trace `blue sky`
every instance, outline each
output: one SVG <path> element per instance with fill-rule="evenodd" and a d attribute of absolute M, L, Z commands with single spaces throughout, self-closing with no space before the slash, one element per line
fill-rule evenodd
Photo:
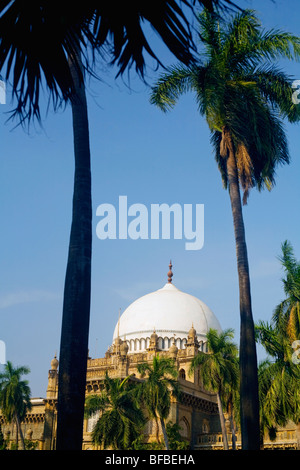
<path fill-rule="evenodd" d="M 173 281 L 176 287 L 201 299 L 214 311 L 223 328 L 234 327 L 237 344 L 239 333 L 239 307 L 235 249 L 231 211 L 228 193 L 222 187 L 221 178 L 214 160 L 207 125 L 199 115 L 192 94 L 182 97 L 173 111 L 166 114 L 149 104 L 149 89 L 132 73 L 131 90 L 120 79 L 115 81 L 113 72 L 107 69 L 102 71 L 103 82 L 90 81 L 88 92 L 93 179 L 93 252 L 91 321 L 89 347 L 91 357 L 102 357 L 111 341 L 119 310 L 123 311 L 136 298 L 159 288 L 166 282 L 169 260 L 173 262 Z M 29 133 L 6 122 L 8 111 L 12 108 L 9 95 L 6 105 L 0 105 L 0 205 L 1 209 L 0 338 L 6 345 L 6 357 L 16 365 L 27 365 L 31 370 L 29 380 L 33 396 L 45 396 L 51 359 L 59 349 L 63 291 L 70 225 L 74 167 L 71 117 L 70 108 L 56 113 L 51 112 L 45 117 L 43 130 L 36 126 L 31 128 Z M 244 213 L 251 276 L 254 320 L 270 320 L 274 308 L 284 297 L 281 279 L 283 275 L 278 258 L 281 244 L 286 238 L 293 244 L 296 256 L 300 259 L 299 220 L 299 178 L 300 174 L 299 125 L 286 125 L 292 164 L 278 169 L 276 187 L 270 192 L 252 192 Z M 184 240 L 99 240 L 96 236 L 96 207 L 103 203 L 117 204 L 120 195 L 127 195 L 129 205 L 140 202 L 149 208 L 152 203 L 205 204 L 204 247 L 198 251 L 185 251 Z M 257 10 L 265 28 L 278 27 L 299 34 L 300 5 L 297 0 L 249 1 L 239 4 Z M 284 69 L 300 80 L 300 64 L 283 63 Z M 161 55 L 167 65 L 177 62 L 161 47 Z M 149 82 L 153 83 L 158 75 L 149 68 Z"/>

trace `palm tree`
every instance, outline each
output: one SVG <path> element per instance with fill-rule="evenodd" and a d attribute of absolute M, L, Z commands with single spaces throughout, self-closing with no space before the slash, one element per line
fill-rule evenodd
<path fill-rule="evenodd" d="M 292 246 L 290 242 L 286 241 L 281 245 L 282 254 L 279 258 L 286 273 L 283 283 L 286 299 L 279 303 L 273 312 L 271 323 L 260 321 L 256 327 L 256 338 L 264 347 L 270 358 L 260 366 L 259 385 L 261 397 L 261 406 L 262 422 L 268 430 L 277 425 L 284 425 L 289 418 L 294 421 L 297 427 L 297 446 L 300 450 L 300 415 L 299 411 L 300 399 L 298 387 L 299 375 L 299 368 L 293 359 L 293 342 L 299 339 L 300 327 L 299 303 L 300 299 L 300 265 L 294 255 Z"/>
<path fill-rule="evenodd" d="M 30 395 L 31 393 L 28 385 L 28 381 L 21 380 L 21 376 L 30 372 L 29 368 L 22 366 L 23 367 L 14 368 L 11 362 L 7 361 L 4 372 L 0 373 L 0 407 L 4 417 L 9 423 L 13 423 L 16 425 L 17 435 L 16 443 L 18 449 L 18 436 L 20 436 L 22 450 L 25 450 L 24 438 L 21 427 L 21 423 L 25 416 L 27 411 L 31 409 Z"/>
<path fill-rule="evenodd" d="M 225 384 L 224 389 L 224 393 L 223 400 L 230 424 L 231 434 L 231 440 L 232 450 L 237 450 L 237 438 L 236 434 L 240 420 L 240 415 L 239 411 L 240 407 L 239 384 L 238 377 L 236 377 L 234 383 Z M 238 362 L 237 367 L 238 369 Z"/>
<path fill-rule="evenodd" d="M 224 449 L 228 451 L 228 442 L 222 403 L 224 398 L 226 387 L 230 386 L 233 391 L 237 387 L 238 379 L 238 364 L 237 355 L 238 351 L 236 346 L 232 341 L 234 334 L 233 329 L 227 329 L 219 334 L 216 330 L 210 329 L 207 334 L 208 353 L 199 352 L 199 354 L 193 358 L 190 368 L 190 372 L 194 371 L 196 368 L 200 367 L 204 388 L 217 394 L 217 400 L 223 439 Z"/>
<path fill-rule="evenodd" d="M 300 111 L 292 102 L 292 79 L 272 64 L 273 60 L 283 56 L 290 59 L 300 56 L 300 39 L 289 33 L 275 30 L 264 31 L 254 13 L 248 9 L 238 14 L 229 21 L 221 20 L 205 10 L 199 17 L 199 37 L 204 49 L 204 53 L 199 52 L 199 62 L 188 67 L 182 65 L 171 67 L 158 81 L 152 90 L 151 101 L 165 111 L 173 107 L 180 95 L 188 91 L 195 92 L 199 113 L 204 116 L 209 126 L 216 159 L 225 188 L 229 191 L 234 227 L 239 285 L 241 330 L 240 331 L 240 382 L 242 443 L 244 449 L 259 449 L 259 420 L 257 362 L 247 250 L 240 189 L 243 191 L 243 203 L 246 204 L 250 189 L 254 187 L 260 190 L 266 187 L 270 190 L 275 182 L 275 172 L 277 165 L 290 162 L 287 141 L 282 125 L 281 117 L 286 117 L 292 122 L 298 120 Z"/>
<path fill-rule="evenodd" d="M 260 413 L 260 419 L 261 447 L 263 450 L 264 442 L 264 437 L 267 431 L 271 440 L 273 440 L 276 436 L 278 422 L 279 424 L 284 426 L 288 420 L 283 416 L 282 411 L 279 406 L 275 392 L 274 381 L 274 368 L 271 361 L 267 358 L 259 363 L 258 368 L 259 393 Z"/>
<path fill-rule="evenodd" d="M 150 419 L 154 419 L 156 423 L 156 434 L 157 442 L 160 443 L 159 432 L 159 421 L 162 429 L 165 446 L 168 451 L 170 449 L 166 430 L 165 421 L 169 414 L 171 406 L 171 395 L 178 399 L 180 398 L 180 394 L 179 385 L 176 379 L 178 374 L 174 361 L 171 358 L 161 357 L 157 354 L 153 358 L 152 364 L 148 363 L 142 363 L 137 366 L 138 371 L 144 380 L 140 385 L 140 390 L 138 395 L 147 411 L 149 415 Z"/>
<path fill-rule="evenodd" d="M 296 260 L 291 243 L 286 241 L 281 245 L 282 253 L 281 258 L 279 258 L 287 276 L 283 280 L 284 293 L 286 294 L 286 299 L 281 302 L 276 308 L 273 315 L 273 319 L 276 324 L 282 321 L 286 321 L 286 333 L 291 341 L 299 340 L 300 336 L 300 263 Z"/>
<path fill-rule="evenodd" d="M 170 450 L 188 450 L 190 447 L 190 443 L 185 439 L 181 436 L 180 432 L 182 428 L 176 423 L 168 422 L 166 427 L 166 431 L 168 438 L 169 446 Z"/>
<path fill-rule="evenodd" d="M 1 425 L 0 426 L 0 450 L 6 450 L 6 447 L 7 445 L 2 432 Z"/>
<path fill-rule="evenodd" d="M 264 347 L 270 358 L 261 363 L 259 369 L 259 382 L 261 417 L 261 422 L 262 436 L 264 429 L 273 431 L 277 425 L 284 426 L 290 418 L 297 425 L 297 448 L 300 449 L 300 399 L 299 386 L 300 374 L 299 367 L 292 362 L 292 351 L 290 339 L 286 333 L 286 324 L 272 322 L 271 324 L 261 321 L 256 325 L 256 333 L 257 339 Z"/>
<path fill-rule="evenodd" d="M 127 450 L 132 444 L 132 442 L 138 438 L 146 421 L 141 410 L 137 405 L 135 397 L 135 388 L 133 383 L 130 383 L 130 375 L 124 379 L 110 378 L 107 373 L 104 382 L 104 389 L 100 395 L 91 395 L 87 397 L 85 407 L 85 414 L 87 418 L 91 416 L 99 410 L 101 414 L 92 432 L 92 440 L 94 445 L 101 445 L 105 449 L 110 447 L 115 450 Z"/>
<path fill-rule="evenodd" d="M 73 96 L 75 89 L 69 65 L 69 57 L 74 56 L 79 46 L 84 57 L 85 69 L 91 71 L 90 66 L 95 58 L 93 49 L 101 49 L 101 59 L 117 65 L 119 75 L 135 64 L 137 73 L 144 77 L 145 67 L 145 52 L 161 64 L 158 54 L 151 47 L 145 27 L 146 22 L 151 25 L 166 46 L 184 64 L 192 60 L 194 45 L 187 13 L 193 14 L 196 5 L 204 6 L 211 11 L 218 10 L 225 11 L 229 8 L 238 8 L 232 0 L 164 0 L 154 3 L 149 0 L 142 3 L 119 4 L 116 12 L 116 5 L 111 2 L 101 2 L 90 0 L 84 4 L 71 5 L 54 0 L 50 2 L 41 0 L 24 5 L 20 0 L 2 0 L 0 8 L 0 69 L 5 80 L 12 78 L 12 92 L 17 101 L 13 116 L 19 116 L 22 122 L 29 121 L 33 118 L 41 119 L 40 108 L 40 99 L 41 89 L 45 85 L 54 107 L 69 101 Z M 88 46 L 92 48 L 91 54 L 87 53 Z"/>
<path fill-rule="evenodd" d="M 184 63 L 191 62 L 193 43 L 189 23 L 180 6 L 193 10 L 195 2 L 191 0 L 165 0 L 158 2 L 147 1 L 118 4 L 118 10 L 112 2 L 87 1 L 84 5 L 77 2 L 71 6 L 66 2 L 40 0 L 35 2 L 28 2 L 3 0 L 0 7 L 0 71 L 5 70 L 4 76 L 7 81 L 12 77 L 12 93 L 18 103 L 12 116 L 18 117 L 23 124 L 35 118 L 40 122 L 40 91 L 44 84 L 49 96 L 49 101 L 56 109 L 59 105 L 70 102 L 72 106 L 75 162 L 73 210 L 65 283 L 61 335 L 57 438 L 57 449 L 81 449 L 83 420 L 90 309 L 92 238 L 91 226 L 92 216 L 89 130 L 85 91 L 85 73 L 94 71 L 95 50 L 100 50 L 102 59 L 116 64 L 121 74 L 134 65 L 139 75 L 144 78 L 145 66 L 144 51 L 160 63 L 158 56 L 151 48 L 143 27 L 145 23 L 150 24 L 173 54 Z M 210 8 L 232 6 L 231 0 L 199 0 L 199 4 Z"/>

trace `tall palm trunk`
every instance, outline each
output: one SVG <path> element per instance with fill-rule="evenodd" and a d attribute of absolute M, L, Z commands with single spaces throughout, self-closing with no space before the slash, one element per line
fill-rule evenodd
<path fill-rule="evenodd" d="M 16 446 L 19 451 L 19 436 L 21 444 L 20 446 L 21 450 L 25 450 L 25 443 L 23 434 L 21 426 L 20 420 L 17 414 L 15 415 L 16 431 Z"/>
<path fill-rule="evenodd" d="M 160 439 L 159 434 L 160 434 L 159 429 L 159 423 L 158 418 L 155 414 L 154 416 L 156 429 L 156 440 L 158 444 L 160 443 Z"/>
<path fill-rule="evenodd" d="M 231 397 L 229 400 L 228 407 L 229 416 L 231 432 L 232 434 L 232 441 L 231 439 L 232 445 L 232 450 L 236 450 L 236 429 L 235 422 L 233 414 L 233 405 Z"/>
<path fill-rule="evenodd" d="M 257 358 L 251 300 L 249 268 L 241 201 L 235 153 L 230 131 L 224 127 L 222 134 L 222 141 L 221 156 L 226 156 L 227 172 L 231 205 L 233 217 L 235 239 L 236 245 L 237 264 L 239 284 L 240 308 L 240 385 L 241 419 L 242 450 L 259 450 L 260 446 L 259 433 L 259 412 L 258 389 Z"/>
<path fill-rule="evenodd" d="M 72 102 L 72 109 L 74 140 L 75 168 L 72 221 L 65 283 L 61 337 L 58 394 L 57 450 L 82 450 L 82 441 L 87 362 L 90 307 L 92 233 L 91 225 L 92 221 L 91 182 L 89 136 L 87 107 L 84 83 L 80 79 L 80 73 L 78 66 L 80 59 L 78 54 L 77 61 L 70 59 L 70 67 L 76 90 L 75 96 Z"/>
<path fill-rule="evenodd" d="M 219 410 L 220 421 L 222 433 L 224 450 L 228 450 L 228 441 L 225 423 L 225 421 L 222 404 L 220 394 L 220 392 L 218 392 L 217 395 L 218 410 Z"/>
<path fill-rule="evenodd" d="M 300 419 L 296 424 L 296 449 L 299 450 L 300 450 Z"/>
<path fill-rule="evenodd" d="M 167 434 L 164 420 L 163 418 L 160 418 L 161 428 L 162 428 L 163 436 L 165 444 L 166 450 L 167 450 L 171 449 L 169 447 L 169 443 Z"/>

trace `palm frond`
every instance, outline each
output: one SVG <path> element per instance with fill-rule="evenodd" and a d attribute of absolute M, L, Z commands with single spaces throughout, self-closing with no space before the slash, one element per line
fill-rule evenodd
<path fill-rule="evenodd" d="M 161 110 L 166 111 L 174 107 L 179 97 L 191 89 L 192 70 L 186 67 L 178 65 L 168 68 L 167 72 L 159 78 L 156 84 L 152 89 L 150 99 L 150 103 L 158 106 Z"/>
<path fill-rule="evenodd" d="M 108 406 L 109 402 L 108 395 L 104 392 L 103 392 L 99 395 L 88 395 L 85 402 L 85 417 L 90 417 L 94 415 L 97 411 L 103 411 Z"/>
<path fill-rule="evenodd" d="M 79 62 L 75 64 L 82 81 L 87 73 L 95 75 L 95 59 L 98 54 L 106 63 L 110 62 L 118 66 L 118 76 L 134 65 L 138 74 L 144 79 L 146 65 L 145 54 L 149 55 L 160 65 L 159 53 L 150 45 L 149 33 L 146 24 L 150 25 L 177 59 L 186 64 L 193 63 L 195 48 L 189 20 L 186 14 L 194 15 L 196 0 L 164 0 L 157 2 L 146 0 L 142 2 L 118 3 L 117 11 L 114 3 L 89 0 L 84 4 L 78 3 L 72 5 L 54 0 L 50 2 L 45 0 L 27 2 L 3 0 L 0 7 L 0 69 L 7 81 L 11 81 L 13 96 L 18 103 L 12 114 L 12 118 L 17 117 L 24 123 L 34 118 L 40 120 L 40 98 L 44 87 L 51 104 L 55 109 L 73 98 L 74 94 L 74 85 L 69 66 L 70 56 L 74 60 L 79 50 L 82 58 L 83 68 Z M 197 0 L 198 4 L 211 10 L 235 5 L 229 0 Z"/>
<path fill-rule="evenodd" d="M 300 38 L 297 36 L 288 32 L 276 29 L 272 29 L 265 32 L 261 32 L 255 42 L 255 46 L 263 58 L 269 60 L 276 60 L 280 58 L 286 58 L 290 60 L 298 60 L 300 57 Z"/>
<path fill-rule="evenodd" d="M 202 52 L 206 59 L 207 60 L 211 60 L 221 48 L 220 35 L 220 29 L 219 25 L 222 20 L 219 14 L 211 12 L 205 9 L 197 16 L 198 24 L 198 33 L 200 41 L 200 44 L 205 45 Z"/>
<path fill-rule="evenodd" d="M 245 53 L 253 41 L 259 34 L 261 24 L 253 10 L 245 9 L 234 16 L 230 22 L 226 23 L 224 22 L 222 26 L 224 39 L 222 53 L 227 61 L 232 56 L 238 54 L 239 58 L 241 53 Z"/>
<path fill-rule="evenodd" d="M 300 117 L 300 113 L 299 106 L 295 105 L 292 100 L 292 94 L 293 92 L 292 85 L 294 78 L 289 76 L 275 65 L 273 64 L 267 63 L 258 67 L 252 72 L 248 73 L 248 79 L 254 81 L 265 99 L 273 108 L 279 112 L 282 118 L 286 118 L 291 122 L 297 122 Z"/>

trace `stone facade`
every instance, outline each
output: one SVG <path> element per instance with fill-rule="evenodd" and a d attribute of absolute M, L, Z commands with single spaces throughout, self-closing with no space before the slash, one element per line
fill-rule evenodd
<path fill-rule="evenodd" d="M 190 375 L 189 370 L 192 359 L 199 351 L 199 345 L 195 329 L 191 328 L 186 342 L 185 349 L 177 349 L 174 341 L 168 351 L 159 349 L 159 337 L 155 332 L 151 335 L 147 352 L 128 353 L 129 348 L 126 341 L 116 338 L 113 345 L 108 350 L 103 358 L 89 359 L 87 364 L 86 395 L 100 393 L 105 375 L 107 370 L 110 377 L 123 378 L 131 374 L 137 379 L 141 379 L 136 366 L 142 362 L 152 362 L 153 356 L 157 354 L 173 358 L 178 371 L 178 379 L 183 397 L 180 402 L 173 400 L 168 420 L 180 425 L 182 437 L 190 443 L 190 447 L 195 450 L 216 449 L 222 449 L 223 445 L 216 396 L 204 390 L 199 369 Z M 58 361 L 56 357 L 51 361 L 51 368 L 48 374 L 48 384 L 46 398 L 38 398 L 32 399 L 32 411 L 27 414 L 22 427 L 24 438 L 34 442 L 39 450 L 55 450 L 57 393 L 58 389 Z M 279 430 L 276 441 L 271 441 L 266 438 L 264 448 L 277 448 L 292 449 L 296 448 L 296 426 L 291 422 L 288 427 Z M 91 432 L 96 421 L 97 417 L 84 421 L 83 438 L 83 450 L 93 449 L 91 438 Z M 0 412 L 0 421 L 3 435 L 12 445 L 16 438 L 15 431 L 3 418 Z M 145 442 L 150 442 L 156 439 L 155 422 L 148 422 L 144 431 Z M 237 448 L 240 448 L 240 437 L 237 433 Z M 229 446 L 232 443 L 228 425 Z"/>
<path fill-rule="evenodd" d="M 168 351 L 161 351 L 158 346 L 160 338 L 155 332 L 151 335 L 147 352 L 128 354 L 128 343 L 117 337 L 112 347 L 107 352 L 104 359 L 88 359 L 87 384 L 87 394 L 100 392 L 106 371 L 110 377 L 125 377 L 132 374 L 136 379 L 140 379 L 137 367 L 140 362 L 152 362 L 153 356 L 157 354 L 173 358 L 178 369 L 178 379 L 182 394 L 182 400 L 179 404 L 176 400 L 172 401 L 169 420 L 181 427 L 182 436 L 192 444 L 197 441 L 198 434 L 202 432 L 204 422 L 211 432 L 220 432 L 216 396 L 207 392 L 202 387 L 198 371 L 189 376 L 189 369 L 192 358 L 198 353 L 198 344 L 195 330 L 191 329 L 187 340 L 185 349 L 177 349 L 174 341 Z M 155 422 L 146 424 L 145 433 L 145 441 L 150 442 L 156 438 Z M 90 436 L 91 423 L 85 422 L 83 448 L 92 448 Z"/>

